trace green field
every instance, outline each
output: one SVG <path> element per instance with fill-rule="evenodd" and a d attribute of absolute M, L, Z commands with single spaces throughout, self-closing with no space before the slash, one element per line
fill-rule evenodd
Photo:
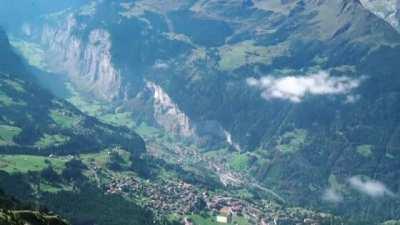
<path fill-rule="evenodd" d="M 112 125 L 119 126 L 125 126 L 129 128 L 133 128 L 135 126 L 135 122 L 134 121 L 131 113 L 127 112 L 123 112 L 121 113 L 110 113 L 102 115 L 99 118 L 101 121 Z"/>
<path fill-rule="evenodd" d="M 89 164 L 89 163 L 93 162 L 97 165 L 104 166 L 106 163 L 109 157 L 106 151 L 101 151 L 103 152 L 96 153 L 82 154 L 80 157 L 85 164 Z"/>
<path fill-rule="evenodd" d="M 0 104 L 4 105 L 5 106 L 11 106 L 14 102 L 12 98 L 11 98 L 3 92 L 1 90 L 0 92 Z"/>
<path fill-rule="evenodd" d="M 223 47 L 219 49 L 220 60 L 218 64 L 220 71 L 229 71 L 237 69 L 243 66 L 257 63 L 266 64 L 270 63 L 272 58 L 281 55 L 285 54 L 286 50 L 286 46 L 281 46 L 267 47 L 255 45 L 257 44 L 252 41 L 247 41 L 232 45 L 228 45 Z"/>
<path fill-rule="evenodd" d="M 73 87 L 71 83 L 66 83 L 66 88 L 68 91 L 70 96 L 66 100 L 78 108 L 83 112 L 91 116 L 98 118 L 102 122 L 116 126 L 125 126 L 129 128 L 134 128 L 135 124 L 131 113 L 127 112 L 116 112 L 112 112 L 111 107 L 107 105 L 108 104 L 97 100 L 90 100 L 81 94 Z"/>
<path fill-rule="evenodd" d="M 3 105 L 7 107 L 14 106 L 23 106 L 27 105 L 27 103 L 19 100 L 14 100 L 14 99 L 10 97 L 5 93 L 0 90 L 0 105 Z"/>
<path fill-rule="evenodd" d="M 235 153 L 230 163 L 230 167 L 235 170 L 238 171 L 244 171 L 248 169 L 249 165 L 249 156 L 246 154 L 241 154 L 237 153 L 236 155 Z"/>
<path fill-rule="evenodd" d="M 72 128 L 79 122 L 81 118 L 80 117 L 69 112 L 60 111 L 56 110 L 52 110 L 50 113 L 50 117 L 53 119 L 56 124 L 64 128 Z"/>
<path fill-rule="evenodd" d="M 201 215 L 196 214 L 189 216 L 189 217 L 193 222 L 194 225 L 222 225 L 222 223 L 220 223 L 216 222 L 216 218 L 215 216 L 207 215 Z M 232 223 L 230 224 L 245 225 L 250 225 L 249 221 L 246 218 L 237 216 L 233 216 Z"/>
<path fill-rule="evenodd" d="M 60 134 L 54 135 L 44 134 L 44 135 L 40 140 L 35 143 L 35 146 L 39 148 L 47 148 L 53 146 L 60 146 L 66 144 L 70 139 L 71 138 L 63 135 L 58 135 Z"/>
<path fill-rule="evenodd" d="M 22 130 L 18 127 L 11 126 L 5 125 L 0 125 L 0 146 L 3 145 L 11 145 L 15 142 L 13 142 L 13 138 L 20 134 L 20 133 Z"/>
<path fill-rule="evenodd" d="M 278 141 L 278 145 L 277 146 L 278 150 L 284 153 L 294 153 L 301 149 L 301 147 L 305 144 L 307 137 L 307 132 L 306 130 L 298 129 L 293 130 L 295 131 L 287 132 L 280 137 Z"/>
<path fill-rule="evenodd" d="M 69 96 L 67 96 L 66 100 L 75 106 L 82 111 L 90 115 L 91 116 L 97 117 L 102 115 L 107 108 L 106 105 L 99 101 L 95 100 L 89 100 L 78 92 L 71 83 L 67 82 L 66 84 L 65 82 L 65 88 L 67 89 Z"/>
<path fill-rule="evenodd" d="M 221 224 L 216 222 L 216 219 L 210 216 L 205 217 L 200 215 L 194 215 L 190 216 L 190 218 L 193 222 L 194 225 L 221 225 Z"/>
<path fill-rule="evenodd" d="M 136 127 L 135 131 L 141 136 L 150 137 L 160 134 L 160 130 L 151 126 L 150 126 L 145 123 L 141 123 L 140 126 Z"/>
<path fill-rule="evenodd" d="M 65 166 L 66 159 L 57 159 L 40 156 L 24 155 L 0 155 L 0 170 L 4 171 L 8 173 L 26 173 L 30 171 L 40 171 L 48 167 L 48 163 L 46 163 L 46 159 L 50 162 L 53 168 L 58 171 L 61 171 Z"/>
<path fill-rule="evenodd" d="M 18 92 L 23 93 L 25 92 L 25 90 L 21 84 L 15 81 L 11 80 L 4 80 L 5 85 L 6 84 Z"/>

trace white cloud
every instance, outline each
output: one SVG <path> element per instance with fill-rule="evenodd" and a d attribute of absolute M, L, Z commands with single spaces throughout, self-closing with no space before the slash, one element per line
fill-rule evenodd
<path fill-rule="evenodd" d="M 274 99 L 282 99 L 300 103 L 307 94 L 314 95 L 318 95 L 339 94 L 344 95 L 349 94 L 349 92 L 360 85 L 360 80 L 344 76 L 340 77 L 331 77 L 326 71 L 320 71 L 320 72 L 306 76 L 288 76 L 276 78 L 271 76 L 263 77 L 259 79 L 253 78 L 248 78 L 246 81 L 249 86 L 254 87 L 261 90 L 262 92 L 261 96 L 267 100 Z"/>
<path fill-rule="evenodd" d="M 326 189 L 322 196 L 322 199 L 325 201 L 334 203 L 338 203 L 343 201 L 343 196 L 335 190 L 333 188 L 329 188 L 327 189 Z"/>
<path fill-rule="evenodd" d="M 373 180 L 368 180 L 362 179 L 357 176 L 353 176 L 355 177 L 351 177 L 348 181 L 350 183 L 351 187 L 360 192 L 368 195 L 375 198 L 376 197 L 390 196 L 394 196 L 394 193 L 391 191 L 381 182 Z"/>

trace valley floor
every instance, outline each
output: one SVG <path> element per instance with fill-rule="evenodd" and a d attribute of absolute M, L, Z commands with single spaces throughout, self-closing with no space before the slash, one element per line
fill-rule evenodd
<path fill-rule="evenodd" d="M 119 147 L 104 149 L 95 153 L 81 154 L 63 156 L 59 155 L 38 156 L 26 155 L 0 155 L 0 188 L 21 199 L 25 199 L 47 205 L 52 210 L 64 216 L 76 224 L 89 224 L 95 222 L 100 225 L 133 225 L 181 223 L 199 225 L 217 225 L 216 218 L 221 208 L 230 208 L 233 213 L 233 224 L 244 225 L 260 224 L 276 225 L 281 224 L 329 225 L 344 224 L 341 219 L 331 215 L 289 205 L 284 198 L 256 181 L 248 174 L 249 154 L 243 154 L 228 148 L 224 149 L 206 150 L 165 132 L 144 122 L 135 121 L 131 113 L 118 110 L 107 104 L 81 95 L 66 79 L 60 79 L 60 74 L 37 74 L 40 82 L 60 97 L 65 99 L 87 114 L 105 123 L 120 126 L 125 126 L 137 132 L 146 140 L 147 152 L 138 159 L 125 149 Z M 45 70 L 46 66 L 41 58 L 42 53 L 37 45 L 14 40 L 14 45 L 28 58 L 31 65 Z M 10 136 L 15 130 L 8 129 L 4 136 Z M 52 141 L 57 143 L 60 138 L 52 137 Z M 147 220 L 154 217 L 154 221 Z"/>

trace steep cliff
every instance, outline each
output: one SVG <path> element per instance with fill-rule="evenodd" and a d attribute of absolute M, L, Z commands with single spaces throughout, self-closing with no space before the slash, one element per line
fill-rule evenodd
<path fill-rule="evenodd" d="M 169 68 L 168 58 L 172 56 L 181 57 L 183 53 L 190 51 L 193 47 L 185 39 L 181 40 L 174 32 L 168 32 L 170 20 L 150 12 L 141 14 L 145 19 L 133 17 L 129 14 L 131 6 L 110 1 L 100 2 L 91 3 L 75 11 L 68 10 L 59 14 L 49 16 L 44 21 L 45 26 L 39 27 L 28 25 L 30 32 L 24 34 L 25 38 L 38 42 L 46 52 L 45 61 L 49 69 L 55 72 L 67 74 L 79 90 L 94 96 L 101 100 L 127 108 L 134 111 L 141 111 L 128 103 L 140 99 L 146 105 L 142 108 L 152 108 L 146 113 L 154 115 L 148 122 L 162 127 L 166 130 L 193 141 L 204 144 L 211 143 L 218 145 L 224 142 L 226 132 L 216 120 L 196 121 L 191 120 L 168 95 L 161 86 L 145 81 L 146 74 L 159 73 L 165 73 Z M 108 24 L 99 23 L 97 17 L 109 17 Z M 108 12 L 108 8 L 113 8 L 117 12 Z M 160 27 L 155 27 L 150 23 L 156 23 Z M 118 11 L 128 10 L 126 13 Z M 118 17 L 113 13 L 118 12 Z"/>
<path fill-rule="evenodd" d="M 190 120 L 187 115 L 182 112 L 179 108 L 171 99 L 165 91 L 159 86 L 151 82 L 147 82 L 147 86 L 153 94 L 153 98 L 154 118 L 158 123 L 163 125 L 163 126 L 167 131 L 175 133 L 184 137 L 190 137 L 194 135 L 194 131 L 192 126 Z"/>
<path fill-rule="evenodd" d="M 365 7 L 373 13 L 385 20 L 390 24 L 398 31 L 400 31 L 400 1 L 396 0 L 381 1 L 377 0 L 361 0 L 361 2 L 364 6 Z"/>
<path fill-rule="evenodd" d="M 86 41 L 79 38 L 73 35 L 77 26 L 77 22 L 73 15 L 68 15 L 66 21 L 55 27 L 45 26 L 42 33 L 41 42 L 45 44 L 45 48 L 51 53 L 46 58 L 51 62 L 47 64 L 55 71 L 68 74 L 73 82 L 81 89 L 91 93 L 102 99 L 110 101 L 120 96 L 121 91 L 121 78 L 119 73 L 114 67 L 111 61 L 111 47 L 110 34 L 105 29 L 99 29 L 91 30 Z"/>

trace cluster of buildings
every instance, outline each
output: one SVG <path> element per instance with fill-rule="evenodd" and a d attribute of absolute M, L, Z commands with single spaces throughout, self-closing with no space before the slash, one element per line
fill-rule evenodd
<path fill-rule="evenodd" d="M 107 186 L 105 191 L 106 191 L 107 194 L 121 194 L 125 192 L 131 192 L 129 191 L 134 190 L 138 191 L 143 189 L 143 185 L 137 180 L 133 177 L 124 177 L 126 178 L 121 178 L 112 180 Z"/>
<path fill-rule="evenodd" d="M 293 215 L 285 210 L 276 210 L 264 205 L 260 202 L 252 202 L 239 198 L 231 197 L 229 193 L 210 193 L 206 192 L 197 186 L 178 180 L 160 180 L 151 182 L 135 177 L 123 176 L 125 177 L 115 177 L 105 186 L 105 192 L 109 194 L 116 194 L 127 195 L 131 198 L 142 200 L 141 202 L 151 209 L 155 209 L 154 213 L 161 216 L 165 215 L 174 214 L 180 215 L 184 217 L 193 213 L 206 211 L 213 215 L 216 222 L 223 224 L 235 224 L 235 217 L 244 217 L 248 220 L 250 224 L 261 225 L 283 225 L 294 224 L 319 225 L 320 218 L 315 218 L 314 215 L 306 215 L 302 217 L 295 211 Z M 239 176 L 226 171 L 224 167 L 212 162 L 212 160 L 208 160 L 209 166 L 220 173 L 218 174 L 226 175 L 228 184 L 236 184 Z M 196 225 L 188 218 L 184 218 L 181 222 L 185 225 Z"/>
<path fill-rule="evenodd" d="M 192 185 L 181 181 L 173 182 L 164 182 L 160 183 L 154 182 L 141 182 L 133 177 L 128 177 L 124 178 L 113 179 L 107 186 L 105 191 L 109 194 L 125 194 L 139 198 L 145 199 L 146 204 L 151 208 L 157 209 L 158 213 L 167 214 L 172 213 L 176 213 L 181 215 L 185 215 L 192 212 L 201 210 L 206 204 L 203 197 L 203 193 L 201 193 Z"/>
<path fill-rule="evenodd" d="M 156 209 L 155 213 L 159 215 L 166 215 L 174 213 L 183 216 L 202 211 L 207 211 L 214 215 L 215 221 L 224 224 L 234 224 L 233 219 L 237 216 L 244 216 L 252 224 L 262 225 L 293 224 L 320 225 L 317 221 L 321 221 L 322 217 L 315 218 L 315 215 L 304 215 L 304 217 L 299 216 L 300 212 L 295 212 L 289 213 L 284 210 L 274 210 L 270 212 L 265 211 L 265 206 L 261 206 L 248 201 L 217 194 L 211 195 L 190 184 L 180 181 L 149 182 L 139 180 L 133 177 L 121 177 L 113 180 L 108 184 L 105 191 L 109 194 L 120 194 L 141 199 L 145 199 L 145 203 L 149 208 Z M 187 217 L 181 222 L 186 225 L 196 225 Z"/>
<path fill-rule="evenodd" d="M 233 216 L 241 216 L 245 215 L 252 221 L 260 221 L 256 224 L 267 225 L 273 225 L 273 223 L 267 223 L 264 219 L 260 219 L 263 212 L 255 207 L 250 203 L 243 200 L 217 195 L 211 196 L 206 192 L 201 192 L 193 185 L 180 181 L 173 182 L 173 181 L 157 183 L 141 181 L 133 177 L 122 177 L 113 179 L 106 187 L 105 192 L 108 194 L 124 194 L 138 198 L 145 199 L 145 204 L 153 209 L 157 209 L 157 214 L 165 215 L 173 213 L 183 216 L 204 210 L 211 212 L 215 216 L 215 220 L 220 223 L 231 224 Z M 187 217 L 182 223 L 189 225 L 192 223 Z"/>
<path fill-rule="evenodd" d="M 273 225 L 273 223 L 267 223 L 265 218 L 262 217 L 266 214 L 264 212 L 253 204 L 247 201 L 239 199 L 229 197 L 221 196 L 215 196 L 207 201 L 207 207 L 216 217 L 216 221 L 220 223 L 228 224 L 232 223 L 232 218 L 236 216 L 245 216 L 252 224 L 269 225 Z"/>
<path fill-rule="evenodd" d="M 167 214 L 173 212 L 181 215 L 185 215 L 194 212 L 202 210 L 202 207 L 204 200 L 200 192 L 195 188 L 191 185 L 184 182 L 166 182 L 155 188 L 145 189 L 144 196 L 150 199 L 149 203 L 151 207 L 156 209 Z"/>

